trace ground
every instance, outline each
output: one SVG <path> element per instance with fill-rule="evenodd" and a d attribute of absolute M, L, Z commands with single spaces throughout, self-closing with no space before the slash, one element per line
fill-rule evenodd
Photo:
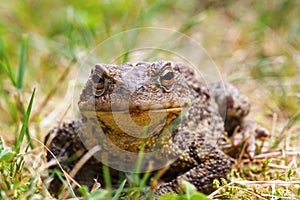
<path fill-rule="evenodd" d="M 274 135 L 264 143 L 265 148 L 254 163 L 242 158 L 233 174 L 232 183 L 222 183 L 219 190 L 209 196 L 216 198 L 221 195 L 234 195 L 255 196 L 259 199 L 267 199 L 285 197 L 290 200 L 299 198 L 300 171 L 298 154 L 299 150 L 300 89 L 299 85 L 300 65 L 300 0 L 262 1 L 249 0 L 241 1 L 195 1 L 166 1 L 158 0 L 136 1 L 111 1 L 95 2 L 91 0 L 85 1 L 40 1 L 32 0 L 30 1 L 12 1 L 0 3 L 0 32 L 1 36 L 0 47 L 0 134 L 5 144 L 5 152 L 0 155 L 0 183 L 1 197 L 4 199 L 47 196 L 47 175 L 45 171 L 47 164 L 44 159 L 41 144 L 37 141 L 42 141 L 49 129 L 60 121 L 74 118 L 73 107 L 73 87 L 81 61 L 93 47 L 113 35 L 125 30 L 138 27 L 163 27 L 179 31 L 198 41 L 217 65 L 223 79 L 232 82 L 249 97 L 252 105 L 251 116 L 254 120 L 269 129 Z M 28 137 L 33 139 L 32 147 L 28 147 Z M 36 88 L 32 105 L 30 101 L 34 88 Z M 28 105 L 32 106 L 29 117 Z M 115 191 L 105 190 L 106 194 Z"/>

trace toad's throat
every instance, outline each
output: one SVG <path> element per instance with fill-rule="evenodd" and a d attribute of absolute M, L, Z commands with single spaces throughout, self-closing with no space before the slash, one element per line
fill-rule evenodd
<path fill-rule="evenodd" d="M 120 148 L 124 150 L 135 152 L 139 152 L 142 143 L 146 144 L 146 150 L 152 148 L 157 145 L 158 138 L 162 137 L 167 138 L 172 134 L 173 127 L 172 122 L 182 114 L 182 108 L 172 108 L 170 109 L 150 110 L 146 111 L 136 110 L 127 111 L 111 112 L 104 112 L 100 111 L 94 112 L 83 112 L 83 114 L 87 119 L 87 123 L 93 123 L 93 126 L 97 126 L 96 134 L 105 134 L 108 139 Z"/>

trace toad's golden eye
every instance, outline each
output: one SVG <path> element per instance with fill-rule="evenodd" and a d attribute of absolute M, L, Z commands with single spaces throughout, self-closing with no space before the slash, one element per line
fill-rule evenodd
<path fill-rule="evenodd" d="M 174 73 L 172 67 L 168 67 L 166 68 L 161 72 L 160 77 L 160 83 L 161 85 L 167 92 L 171 90 L 173 86 L 174 80 Z"/>
<path fill-rule="evenodd" d="M 91 76 L 91 80 L 93 85 L 94 93 L 95 96 L 99 96 L 103 94 L 105 90 L 105 77 L 101 74 L 96 73 Z"/>

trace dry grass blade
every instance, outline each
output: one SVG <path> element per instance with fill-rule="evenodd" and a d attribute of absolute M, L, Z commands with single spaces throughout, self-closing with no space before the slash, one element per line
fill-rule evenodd
<path fill-rule="evenodd" d="M 238 190 L 241 190 L 245 192 L 246 193 L 248 193 L 255 197 L 259 198 L 257 199 L 267 200 L 267 199 L 253 192 L 240 187 L 234 186 L 233 186 L 234 184 L 234 182 L 230 182 L 232 183 L 228 183 L 228 184 L 223 186 L 219 188 L 215 191 L 209 195 L 207 196 L 212 199 L 216 198 L 221 191 L 226 187 L 234 187 L 238 188 Z"/>
<path fill-rule="evenodd" d="M 39 106 L 36 112 L 34 113 L 32 119 L 31 117 L 31 121 L 34 121 L 35 119 L 42 110 L 46 107 L 48 103 L 58 90 L 58 89 L 62 84 L 62 83 L 66 78 L 70 70 L 75 63 L 76 62 L 76 58 L 73 58 L 70 62 L 66 69 L 63 72 L 52 89 L 49 92 L 42 102 Z"/>
<path fill-rule="evenodd" d="M 72 184 L 71 186 L 70 180 L 74 183 L 79 187 L 80 187 L 80 185 L 65 171 L 56 157 L 53 153 L 45 144 L 38 140 L 34 139 L 32 139 L 42 145 L 47 151 L 48 152 L 49 152 L 54 159 L 57 164 L 63 173 L 66 178 L 67 184 L 68 182 L 69 188 L 70 188 L 73 195 L 76 196 L 74 190 L 72 188 Z"/>
<path fill-rule="evenodd" d="M 85 154 L 76 164 L 72 170 L 70 171 L 69 175 L 72 177 L 74 177 L 77 173 L 88 160 L 97 152 L 101 150 L 101 148 L 98 144 L 97 146 L 95 146 L 86 153 Z"/>
<path fill-rule="evenodd" d="M 263 181 L 256 181 L 240 180 L 233 180 L 232 183 L 234 183 L 244 185 L 258 185 L 256 184 L 263 185 L 280 185 L 287 186 L 296 184 L 300 184 L 300 181 L 283 181 L 279 180 Z"/>
<path fill-rule="evenodd" d="M 97 146 L 95 146 L 86 153 L 85 154 L 75 165 L 68 175 L 68 178 L 72 178 L 73 181 L 73 178 L 86 162 L 97 152 L 101 150 L 101 148 L 98 144 Z M 74 184 L 72 184 L 72 192 L 75 186 L 80 187 L 80 185 L 76 182 L 74 180 Z M 63 195 L 63 199 L 65 199 L 68 195 L 68 193 L 65 193 L 65 195 Z"/>
<path fill-rule="evenodd" d="M 71 107 L 71 105 L 69 105 L 63 114 L 60 120 L 59 121 L 58 127 L 60 127 L 62 125 L 63 121 L 64 118 Z M 47 147 L 51 144 L 52 140 L 56 137 L 57 133 L 56 131 L 55 133 L 51 134 L 50 135 L 47 141 L 46 140 L 46 145 Z"/>

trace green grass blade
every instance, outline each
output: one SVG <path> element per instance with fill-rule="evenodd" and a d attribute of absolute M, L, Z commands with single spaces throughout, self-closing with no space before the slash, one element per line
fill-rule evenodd
<path fill-rule="evenodd" d="M 27 130 L 29 118 L 33 103 L 35 93 L 35 89 L 34 89 L 32 94 L 31 97 L 26 113 L 23 120 L 23 124 L 18 138 L 17 137 L 16 146 L 16 152 L 18 153 L 20 152 L 20 148 L 24 138 L 25 132 L 26 134 L 26 128 Z"/>
<path fill-rule="evenodd" d="M 19 101 L 18 102 L 17 104 L 19 104 L 18 106 L 20 111 L 22 115 L 22 118 L 23 120 L 26 114 L 25 108 L 23 103 Z M 34 148 L 32 141 L 31 143 L 31 138 L 30 133 L 28 127 L 26 129 L 26 136 L 28 140 L 30 148 L 34 149 L 32 148 Z M 25 152 L 27 152 L 26 150 Z"/>
<path fill-rule="evenodd" d="M 25 72 L 26 62 L 27 53 L 28 45 L 28 36 L 26 35 L 25 34 L 22 38 L 21 54 L 20 61 L 19 70 L 17 86 L 18 89 L 21 89 L 23 85 L 23 81 Z"/>
<path fill-rule="evenodd" d="M 140 188 L 142 189 L 146 184 L 150 176 L 151 176 L 151 172 L 146 172 L 143 176 L 141 181 L 140 182 Z"/>
<path fill-rule="evenodd" d="M 274 141 L 273 147 L 278 147 L 279 143 L 285 138 L 285 136 L 284 132 L 291 128 L 294 125 L 299 121 L 300 121 L 300 112 L 299 112 L 295 114 L 288 122 L 283 128 L 280 133 L 279 137 Z"/>
<path fill-rule="evenodd" d="M 204 16 L 201 12 L 197 14 L 198 15 L 193 16 L 188 19 L 187 20 L 179 29 L 178 31 L 183 33 L 189 30 L 195 26 L 199 24 L 204 20 L 205 16 L 205 14 Z"/>
<path fill-rule="evenodd" d="M 104 163 L 102 167 L 104 179 L 105 185 L 109 194 L 109 196 L 111 196 L 112 186 L 110 175 L 110 172 L 108 166 L 107 167 Z"/>
<path fill-rule="evenodd" d="M 0 89 L 0 95 L 2 99 L 5 104 L 3 105 L 5 105 L 7 110 L 8 110 L 8 113 L 6 115 L 7 118 L 10 117 L 9 123 L 14 123 L 17 119 L 17 108 L 15 103 L 11 101 L 11 96 L 8 95 L 10 94 L 3 89 L 5 88 L 1 86 Z M 3 112 L 0 114 L 4 114 Z"/>
<path fill-rule="evenodd" d="M 13 85 L 16 86 L 17 86 L 16 79 L 11 69 L 11 67 L 7 54 L 5 50 L 4 44 L 2 39 L 0 36 L 0 65 L 6 73 L 10 79 Z M 3 58 L 3 62 L 2 60 Z"/>
<path fill-rule="evenodd" d="M 28 140 L 28 143 L 30 144 L 28 144 L 31 149 L 35 148 L 34 147 L 33 143 L 32 142 L 30 133 L 28 128 L 27 126 L 26 132 L 26 136 Z M 28 151 L 28 147 L 25 151 L 26 153 Z"/>
<path fill-rule="evenodd" d="M 121 192 L 122 192 L 126 182 L 126 178 L 120 185 L 112 199 L 113 200 L 118 200 L 120 198 Z"/>
<path fill-rule="evenodd" d="M 295 124 L 299 121 L 300 121 L 300 112 L 299 112 L 293 116 L 284 127 L 281 132 L 281 135 L 285 135 L 283 133 L 287 130 L 289 129 Z"/>

